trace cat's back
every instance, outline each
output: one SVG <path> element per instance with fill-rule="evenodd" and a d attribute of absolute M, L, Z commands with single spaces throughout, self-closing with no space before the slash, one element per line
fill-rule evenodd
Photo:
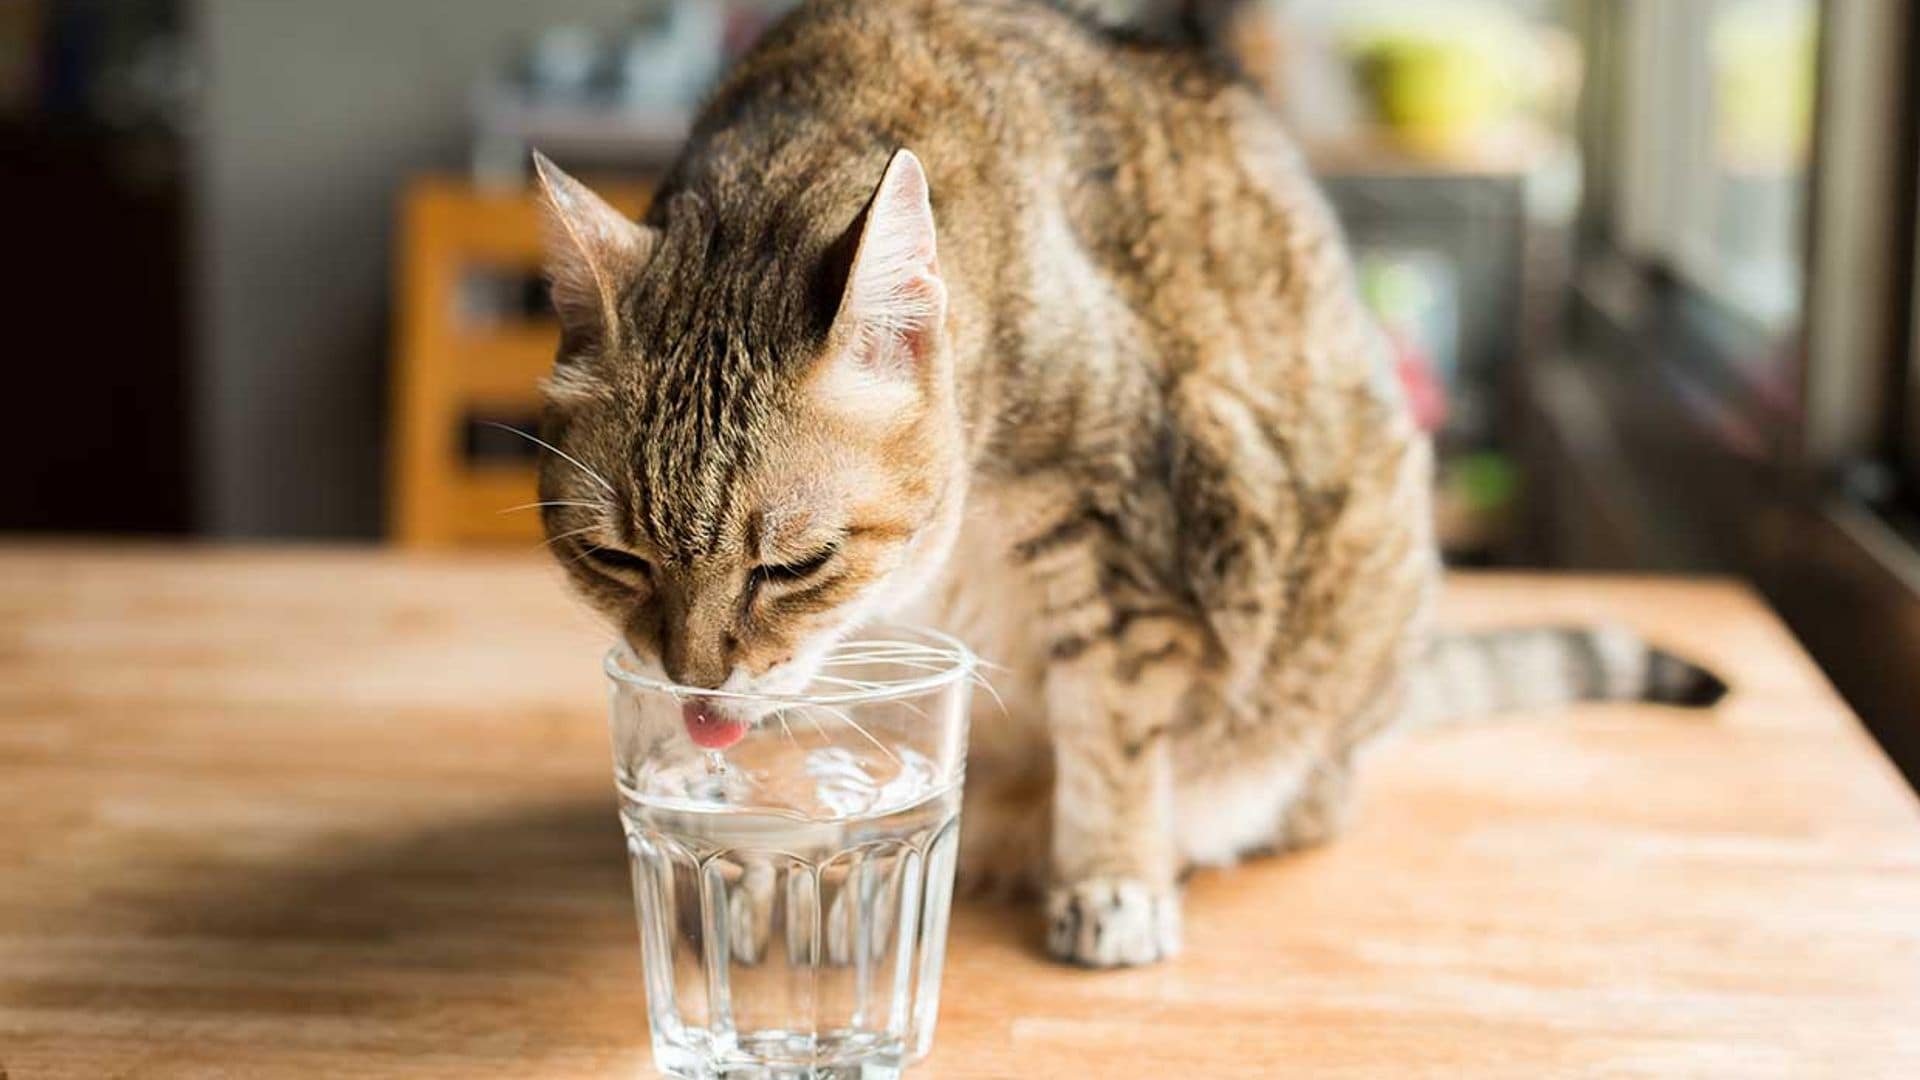
<path fill-rule="evenodd" d="M 1155 101 L 1169 78 L 1146 69 L 1181 60 L 1182 50 L 1128 46 L 1081 14 L 1075 0 L 807 0 L 771 28 L 730 74 L 695 125 L 695 148 L 715 134 L 750 135 L 753 129 L 837 144 L 843 151 L 911 145 L 929 168 L 937 195 L 958 196 L 982 165 L 1071 148 L 1075 131 L 1129 117 L 1157 123 Z M 1195 72 L 1214 65 L 1188 62 Z"/>
<path fill-rule="evenodd" d="M 685 163 L 700 172 L 747 175 L 770 196 L 803 185 L 812 204 L 861 203 L 893 149 L 911 147 L 927 167 L 945 250 L 981 249 L 968 273 L 987 275 L 996 263 L 1020 254 L 1000 232 L 1050 227 L 1056 210 L 1067 235 L 1132 298 L 1195 286 L 1232 292 L 1274 285 L 1274 270 L 1310 246 L 1337 243 L 1337 232 L 1278 123 L 1252 86 L 1206 48 L 1109 31 L 1082 13 L 1094 0 L 808 0 L 777 24 L 734 70 L 698 121 Z M 1205 267 L 1204 280 L 1173 281 L 1170 270 Z"/>
<path fill-rule="evenodd" d="M 1111 33 L 1077 12 L 1076 0 L 808 0 L 775 26 L 734 70 L 700 118 L 676 183 L 721 194 L 836 228 L 856 214 L 892 151 L 910 147 L 926 165 L 953 299 L 952 316 L 965 368 L 1039 416 L 1084 414 L 1091 385 L 1135 401 L 1138 420 L 1166 414 L 1151 401 L 1180 381 L 1248 398 L 1260 426 L 1292 432 L 1303 456 L 1337 460 L 1352 439 L 1343 399 L 1366 379 L 1368 344 L 1339 230 L 1301 160 L 1256 90 L 1202 48 Z M 1066 423 L 1029 429 L 1001 451 L 1018 456 L 1072 456 Z"/>
<path fill-rule="evenodd" d="M 1107 30 L 1082 13 L 1094 0 L 809 0 L 776 26 L 735 72 L 702 119 L 701 128 L 760 141 L 765 173 L 808 174 L 810 185 L 838 187 L 844 200 L 863 200 L 887 155 L 902 145 L 915 150 L 929 172 L 944 254 L 950 247 L 978 280 L 1001 274 L 1008 264 L 1045 260 L 1051 243 L 1062 265 L 1040 270 L 1044 279 L 1082 260 L 1150 324 L 1239 339 L 1314 328 L 1276 324 L 1270 315 L 1344 309 L 1346 263 L 1338 228 L 1298 154 L 1258 91 L 1210 49 Z M 980 284 L 985 291 L 1029 289 L 1032 281 L 1015 276 Z M 1250 308 L 1260 298 L 1281 301 L 1262 314 Z M 1191 353 L 1180 341 L 1166 341 L 1162 352 Z"/>

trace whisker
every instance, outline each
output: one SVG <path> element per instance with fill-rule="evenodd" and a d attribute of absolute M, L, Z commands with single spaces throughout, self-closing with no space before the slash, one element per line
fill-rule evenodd
<path fill-rule="evenodd" d="M 536 436 L 503 423 L 492 421 L 483 421 L 484 426 L 489 426 L 518 435 L 539 446 L 543 447 L 570 463 L 595 482 L 610 495 L 617 494 L 614 488 L 605 478 L 576 459 Z"/>
<path fill-rule="evenodd" d="M 908 641 L 876 639 L 856 639 L 842 642 L 842 647 L 864 648 L 893 651 L 904 651 L 949 654 L 952 650 L 937 646 Z"/>
<path fill-rule="evenodd" d="M 863 680 L 821 674 L 814 676 L 814 681 L 866 691 L 886 689 L 890 684 L 886 682 Z"/>
<path fill-rule="evenodd" d="M 931 661 L 944 661 L 950 663 L 956 659 L 956 653 L 951 649 L 909 642 L 856 640 L 843 643 L 841 650 L 834 653 L 830 660 L 835 661 L 855 658 L 870 659 L 898 656 L 908 656 Z M 1007 670 L 1004 666 L 984 658 L 974 657 L 976 666 L 1001 670 Z"/>
<path fill-rule="evenodd" d="M 897 766 L 902 764 L 889 748 L 843 711 L 826 705 L 813 706 L 842 721 L 869 741 Z"/>
<path fill-rule="evenodd" d="M 603 546 L 599 545 L 588 545 L 579 553 L 567 561 L 567 565 L 574 565 L 598 552 L 604 550 Z"/>
<path fill-rule="evenodd" d="M 994 701 L 1003 717 L 1010 717 L 1010 712 L 1001 696 L 991 682 L 976 671 L 971 681 L 976 685 L 984 689 Z"/>
<path fill-rule="evenodd" d="M 880 654 L 854 654 L 836 655 L 823 664 L 823 669 L 862 663 L 883 662 L 926 671 L 943 671 L 951 669 L 951 663 L 936 664 L 929 661 L 936 659 L 951 661 L 952 653 L 929 649 L 929 654 L 906 653 Z M 859 680 L 823 674 L 814 676 L 816 680 L 833 685 L 848 687 L 864 692 L 885 689 L 889 684 L 883 682 Z M 970 675 L 969 682 L 985 690 L 1003 716 L 1010 716 L 1010 711 L 998 691 L 984 674 L 976 670 Z M 906 657 L 919 657 L 930 662 L 922 663 Z M 988 665 L 997 670 L 1006 671 L 1002 665 Z"/>
<path fill-rule="evenodd" d="M 839 651 L 830 655 L 829 660 L 833 662 L 845 662 L 851 660 L 871 661 L 898 658 L 915 659 L 929 661 L 945 661 L 950 667 L 959 661 L 956 655 L 949 652 L 891 650 L 893 651 Z"/>
<path fill-rule="evenodd" d="M 869 682 L 824 675 L 816 675 L 813 681 L 844 688 L 861 693 L 879 692 L 889 689 L 891 684 L 880 682 Z M 902 699 L 896 699 L 895 703 L 910 708 L 923 717 L 925 713 L 909 701 Z"/>
<path fill-rule="evenodd" d="M 599 531 L 601 526 L 595 524 L 556 534 L 545 541 L 541 546 L 550 548 L 553 544 L 581 535 Z"/>
<path fill-rule="evenodd" d="M 855 663 L 890 663 L 899 667 L 909 667 L 915 671 L 951 671 L 955 667 L 949 663 L 933 663 L 930 658 L 925 661 L 916 661 L 892 655 L 894 657 L 852 657 L 843 661 L 829 661 L 819 667 L 846 667 Z"/>
<path fill-rule="evenodd" d="M 522 504 L 497 511 L 501 515 L 533 509 L 552 507 L 570 507 L 605 511 L 609 508 L 605 502 L 592 502 L 576 500 L 549 500 Z"/>
<path fill-rule="evenodd" d="M 821 665 L 823 669 L 874 664 L 887 664 L 920 671 L 941 672 L 951 670 L 958 659 L 953 650 L 906 641 L 855 640 L 844 643 L 843 650 L 833 654 Z M 985 667 L 1000 671 L 1008 670 L 1001 665 L 976 658 L 976 669 L 969 675 L 969 682 L 984 689 L 1004 717 L 1011 714 L 998 691 L 978 668 Z M 823 674 L 815 677 L 820 681 L 865 692 L 883 689 L 888 683 L 855 679 Z"/>
<path fill-rule="evenodd" d="M 932 658 L 950 657 L 954 654 L 929 650 L 879 650 L 840 650 L 830 655 L 837 659 L 851 656 L 866 658 L 875 658 L 897 656 Z"/>

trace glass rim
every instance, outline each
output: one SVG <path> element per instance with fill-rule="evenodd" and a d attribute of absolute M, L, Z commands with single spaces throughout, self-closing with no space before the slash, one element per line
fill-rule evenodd
<path fill-rule="evenodd" d="M 938 689 L 974 675 L 980 665 L 977 655 L 961 640 L 942 631 L 914 624 L 883 624 L 879 628 L 919 635 L 932 640 L 951 652 L 954 661 L 950 666 L 909 679 L 868 689 L 839 691 L 828 694 L 760 694 L 689 686 L 655 678 L 632 670 L 623 662 L 633 654 L 625 643 L 616 644 L 608 650 L 603 659 L 603 671 L 612 681 L 678 699 L 691 698 L 761 702 L 785 706 L 853 704 L 902 698 Z"/>

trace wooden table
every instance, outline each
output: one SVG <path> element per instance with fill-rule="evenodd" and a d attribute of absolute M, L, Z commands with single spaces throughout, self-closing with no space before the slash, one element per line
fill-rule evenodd
<path fill-rule="evenodd" d="M 352 551 L 0 546 L 0 1073 L 8 1078 L 638 1076 L 646 1069 L 644 999 L 609 776 L 596 657 L 604 637 L 533 556 L 447 557 Z M 1374 755 L 1355 829 L 1332 849 L 1193 881 L 1186 956 L 1152 970 L 1097 974 L 1051 966 L 1036 953 L 1037 921 L 1027 910 L 967 906 L 957 914 L 937 1053 L 919 1077 L 1513 1076 L 1920 1076 L 1920 816 L 1914 799 L 1779 623 L 1743 588 L 1726 584 L 1471 576 L 1453 584 L 1448 613 L 1457 624 L 1617 616 L 1710 660 L 1731 676 L 1736 696 L 1711 717 L 1627 706 L 1403 738 Z"/>

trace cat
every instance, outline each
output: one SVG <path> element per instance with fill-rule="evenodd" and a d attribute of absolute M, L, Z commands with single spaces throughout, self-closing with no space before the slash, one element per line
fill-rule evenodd
<path fill-rule="evenodd" d="M 1152 25 L 1113 26 L 1112 11 L 1038 0 L 816 0 L 772 28 L 719 86 L 641 223 L 628 220 L 544 158 L 535 161 L 551 233 L 548 270 L 563 337 L 547 389 L 541 493 L 551 545 L 579 591 L 617 626 L 636 654 L 684 684 L 775 693 L 803 687 L 835 641 L 882 615 L 921 621 L 956 634 L 1002 668 L 973 719 L 961 875 L 973 888 L 1041 893 L 1054 956 L 1096 968 L 1153 962 L 1179 950 L 1183 872 L 1326 841 L 1344 820 L 1356 749 L 1393 724 L 1587 697 L 1709 702 L 1720 690 L 1710 675 L 1615 629 L 1436 637 L 1429 624 L 1440 564 L 1430 522 L 1431 449 L 1383 368 L 1336 221 L 1268 107 L 1202 31 L 1223 21 L 1217 5 L 1190 5 Z M 723 743 L 752 718 L 688 717 L 690 732 Z"/>

